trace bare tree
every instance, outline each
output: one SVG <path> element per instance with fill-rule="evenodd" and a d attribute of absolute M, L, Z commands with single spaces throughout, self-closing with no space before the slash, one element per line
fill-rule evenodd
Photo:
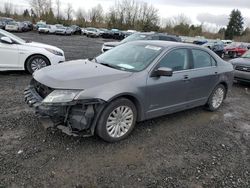
<path fill-rule="evenodd" d="M 189 19 L 186 15 L 182 14 L 178 14 L 180 15 L 175 16 L 172 18 L 172 22 L 174 26 L 182 24 L 186 25 L 184 24 L 190 24 L 191 22 L 190 17 Z"/>
<path fill-rule="evenodd" d="M 90 16 L 88 16 L 90 21 L 92 21 L 90 22 L 94 24 L 96 23 L 100 23 L 104 21 L 104 12 L 102 7 L 99 3 L 98 5 L 94 7 L 90 10 L 89 9 L 88 15 Z"/>
<path fill-rule="evenodd" d="M 13 12 L 13 4 L 9 2 L 5 2 L 4 5 L 4 12 L 5 16 L 9 17 Z"/>
<path fill-rule="evenodd" d="M 79 8 L 76 12 L 75 16 L 76 14 L 76 22 L 80 25 L 82 26 L 85 25 L 87 15 L 85 10 L 81 8 Z"/>
<path fill-rule="evenodd" d="M 52 7 L 52 1 L 50 0 L 29 0 L 29 3 L 31 7 L 34 11 L 38 17 L 40 17 L 46 13 L 48 13 Z"/>
<path fill-rule="evenodd" d="M 56 11 L 56 15 L 58 21 L 61 17 L 61 1 L 60 0 L 56 0 L 55 3 Z"/>
<path fill-rule="evenodd" d="M 117 1 L 114 6 L 110 9 L 110 11 L 108 15 L 108 24 L 111 25 L 116 25 L 116 27 L 119 27 L 125 29 L 132 28 L 146 31 L 158 29 L 156 27 L 159 21 L 158 10 L 151 5 L 147 3 L 139 2 L 135 0 L 123 0 L 121 1 Z"/>
<path fill-rule="evenodd" d="M 66 16 L 67 20 L 71 20 L 72 19 L 72 15 L 74 11 L 72 5 L 73 4 L 68 3 L 67 6 L 66 10 L 65 8 Z"/>

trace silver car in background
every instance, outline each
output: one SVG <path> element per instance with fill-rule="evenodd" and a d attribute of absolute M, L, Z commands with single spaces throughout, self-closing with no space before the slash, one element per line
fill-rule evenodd
<path fill-rule="evenodd" d="M 100 31 L 98 29 L 94 28 L 86 28 L 85 31 L 87 37 L 99 37 L 100 35 Z"/>
<path fill-rule="evenodd" d="M 59 128 L 64 132 L 70 135 L 79 135 L 83 136 L 96 134 L 106 141 L 111 142 L 115 142 L 123 139 L 129 135 L 137 122 L 188 109 L 199 106 L 205 106 L 211 111 L 217 110 L 221 105 L 231 87 L 233 79 L 233 66 L 229 63 L 225 62 L 212 51 L 198 46 L 180 43 L 160 41 L 137 41 L 120 45 L 106 52 L 92 60 L 83 60 L 73 61 L 50 67 L 34 72 L 32 81 L 25 91 L 25 100 L 30 106 L 35 108 L 36 113 L 40 115 L 43 122 L 52 122 L 47 125 Z"/>
<path fill-rule="evenodd" d="M 70 27 L 66 27 L 62 26 L 64 27 L 57 27 L 56 31 L 55 29 L 55 34 L 62 35 L 72 35 L 72 31 L 73 32 L 71 28 Z"/>
<path fill-rule="evenodd" d="M 234 79 L 237 81 L 241 82 L 245 82 L 250 83 L 250 50 L 249 50 L 246 52 L 241 57 L 234 59 L 230 60 L 230 64 L 231 62 L 235 70 L 234 73 Z"/>

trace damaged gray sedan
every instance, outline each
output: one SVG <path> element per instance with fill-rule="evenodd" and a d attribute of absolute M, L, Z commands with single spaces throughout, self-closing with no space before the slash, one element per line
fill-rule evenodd
<path fill-rule="evenodd" d="M 217 110 L 221 105 L 226 95 L 232 84 L 233 76 L 233 68 L 231 64 L 224 61 L 211 51 L 201 47 L 185 44 L 160 41 L 138 41 L 121 45 L 99 56 L 92 60 L 79 60 L 68 62 L 51 67 L 47 67 L 35 72 L 29 86 L 25 91 L 25 101 L 32 107 L 33 107 L 45 125 L 59 128 L 64 132 L 70 135 L 88 136 L 96 134 L 106 141 L 111 142 L 122 140 L 130 134 L 137 122 L 188 109 L 198 106 L 205 106 L 211 111 Z"/>

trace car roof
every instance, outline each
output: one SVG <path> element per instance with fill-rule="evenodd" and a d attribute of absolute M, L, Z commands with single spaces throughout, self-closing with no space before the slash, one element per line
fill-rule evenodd
<path fill-rule="evenodd" d="M 177 42 L 166 41 L 158 40 L 140 40 L 136 41 L 128 42 L 131 44 L 136 44 L 149 45 L 153 45 L 158 46 L 163 48 L 180 47 L 192 47 L 199 48 L 203 49 L 204 48 L 193 44 L 192 44 Z"/>

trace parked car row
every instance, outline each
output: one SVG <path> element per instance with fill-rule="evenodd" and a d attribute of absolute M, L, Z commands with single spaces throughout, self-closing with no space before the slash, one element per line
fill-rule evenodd
<path fill-rule="evenodd" d="M 17 22 L 10 18 L 0 18 L 0 29 L 3 29 L 7 31 L 16 32 L 25 32 L 33 30 L 33 24 L 29 21 Z"/>
<path fill-rule="evenodd" d="M 109 30 L 104 28 L 97 28 L 89 27 L 87 28 L 82 28 L 82 34 L 87 36 L 88 37 L 100 37 L 108 39 L 111 39 L 122 40 L 128 36 L 130 36 L 132 34 L 138 32 L 134 30 L 132 30 L 122 31 L 117 29 L 113 29 Z"/>
<path fill-rule="evenodd" d="M 235 42 L 234 42 L 230 40 L 207 40 L 203 39 L 201 40 L 195 40 L 194 39 L 193 44 L 201 45 L 210 49 L 213 51 L 222 58 L 226 58 L 224 57 L 231 58 L 236 58 L 241 56 L 247 51 L 250 49 L 250 45 L 249 43 Z"/>
<path fill-rule="evenodd" d="M 37 29 L 40 34 L 44 33 L 45 34 L 52 34 L 65 35 L 82 34 L 81 28 L 75 25 L 69 26 L 71 27 L 66 27 L 60 24 L 53 25 L 45 24 L 40 24 L 36 26 Z"/>

